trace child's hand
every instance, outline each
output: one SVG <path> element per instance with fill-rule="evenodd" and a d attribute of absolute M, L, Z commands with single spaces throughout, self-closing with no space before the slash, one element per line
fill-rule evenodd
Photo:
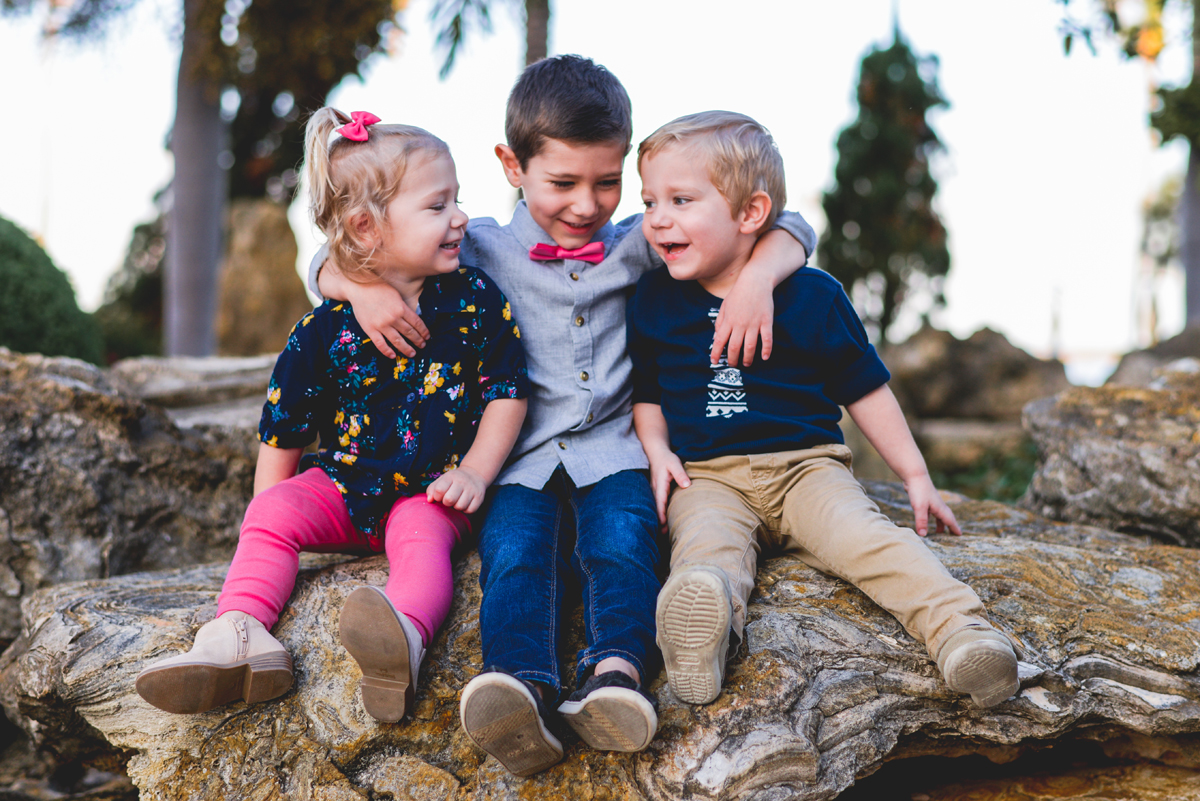
<path fill-rule="evenodd" d="M 961 530 L 952 511 L 936 490 L 928 473 L 904 483 L 915 515 L 915 529 L 917 534 L 923 537 L 927 535 L 930 514 L 936 519 L 936 533 L 942 533 L 947 530 L 956 535 L 961 535 Z"/>
<path fill-rule="evenodd" d="M 666 510 L 672 482 L 676 483 L 682 488 L 690 487 L 690 480 L 681 461 L 674 453 L 667 450 L 650 460 L 650 468 L 652 489 L 655 497 L 658 518 L 661 526 L 665 529 L 666 523 Z"/>
<path fill-rule="evenodd" d="M 388 284 L 358 284 L 348 298 L 352 304 L 355 318 L 381 354 L 387 358 L 395 358 L 396 354 L 392 346 L 406 356 L 413 357 L 417 348 L 424 347 L 429 336 L 428 328 L 412 308 L 407 305 L 396 290 Z"/>
<path fill-rule="evenodd" d="M 710 355 L 710 363 L 717 364 L 723 351 L 728 350 L 727 362 L 732 367 L 738 367 L 739 361 L 748 368 L 753 362 L 758 344 L 761 339 L 761 356 L 764 361 L 768 359 L 772 351 L 773 301 L 773 287 L 770 282 L 754 273 L 744 271 L 722 303 L 716 322 L 716 330 Z"/>
<path fill-rule="evenodd" d="M 458 468 L 444 473 L 426 488 L 427 499 L 433 502 L 438 502 L 470 515 L 478 510 L 483 501 L 488 484 L 481 476 L 469 467 L 460 465 Z"/>

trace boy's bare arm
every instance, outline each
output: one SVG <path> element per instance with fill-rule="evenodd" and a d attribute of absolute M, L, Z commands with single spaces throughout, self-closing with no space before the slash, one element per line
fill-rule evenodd
<path fill-rule="evenodd" d="M 666 507 L 672 481 L 682 487 L 690 487 L 690 480 L 680 460 L 670 449 L 667 424 L 659 404 L 637 403 L 632 407 L 635 429 L 650 462 L 651 479 L 660 525 L 666 525 Z"/>
<path fill-rule="evenodd" d="M 254 496 L 282 481 L 295 476 L 304 449 L 298 448 L 292 448 L 286 449 L 273 447 L 261 442 L 256 466 L 254 484 Z"/>
<path fill-rule="evenodd" d="M 749 260 L 722 305 L 716 321 L 716 332 L 710 356 L 711 363 L 717 364 L 723 351 L 728 347 L 728 363 L 732 366 L 739 365 L 750 366 L 761 343 L 761 356 L 765 361 L 770 357 L 773 343 L 773 291 L 778 284 L 806 263 L 807 253 L 803 245 L 784 229 L 775 228 L 760 237 Z"/>
<path fill-rule="evenodd" d="M 912 436 L 900 407 L 889 387 L 885 384 L 845 408 L 855 423 L 891 469 L 902 479 L 914 511 L 916 532 L 921 536 L 927 535 L 930 514 L 936 519 L 936 529 L 939 534 L 946 529 L 957 535 L 961 535 L 961 530 L 953 513 L 934 487 L 924 460 Z"/>
<path fill-rule="evenodd" d="M 426 491 L 428 499 L 470 514 L 476 511 L 482 503 L 487 489 L 497 476 L 517 439 L 525 416 L 527 405 L 527 399 L 497 399 L 488 403 L 481 417 L 474 442 L 456 469 L 447 472 L 430 484 Z"/>
<path fill-rule="evenodd" d="M 415 355 L 416 349 L 425 345 L 429 336 L 428 328 L 412 308 L 405 303 L 396 289 L 384 282 L 359 283 L 346 278 L 328 259 L 318 274 L 317 283 L 322 296 L 328 299 L 349 301 L 352 305 L 355 318 L 381 354 L 388 358 L 395 358 L 396 354 L 393 348 L 410 357 Z"/>

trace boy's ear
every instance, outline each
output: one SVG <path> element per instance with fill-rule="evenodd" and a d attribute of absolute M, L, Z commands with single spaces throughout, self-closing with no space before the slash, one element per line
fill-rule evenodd
<path fill-rule="evenodd" d="M 764 191 L 760 190 L 753 193 L 738 216 L 739 228 L 741 233 L 750 234 L 758 233 L 768 217 L 772 208 L 772 202 L 769 195 Z"/>
<path fill-rule="evenodd" d="M 522 184 L 523 174 L 519 161 L 511 147 L 506 144 L 497 144 L 494 151 L 501 163 L 506 177 L 511 186 L 516 188 L 520 188 Z"/>

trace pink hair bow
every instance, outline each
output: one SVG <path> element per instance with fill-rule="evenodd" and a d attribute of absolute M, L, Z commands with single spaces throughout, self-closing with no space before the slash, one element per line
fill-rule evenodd
<path fill-rule="evenodd" d="M 363 142 L 368 140 L 367 126 L 380 122 L 380 118 L 369 112 L 357 111 L 351 113 L 351 122 L 337 129 L 337 133 L 346 138 L 354 141 Z"/>

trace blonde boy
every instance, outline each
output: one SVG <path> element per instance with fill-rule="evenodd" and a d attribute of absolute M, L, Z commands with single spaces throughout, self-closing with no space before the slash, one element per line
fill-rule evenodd
<path fill-rule="evenodd" d="M 643 277 L 628 310 L 628 344 L 634 367 L 634 421 L 648 458 L 659 518 L 668 525 L 671 541 L 671 575 L 657 598 L 657 635 L 674 695 L 688 703 L 707 704 L 719 694 L 731 638 L 740 643 L 760 549 L 791 554 L 816 568 L 848 580 L 896 617 L 911 635 L 925 643 L 951 689 L 969 694 L 980 707 L 998 704 L 1018 691 L 1017 658 L 1008 640 L 988 625 L 980 598 L 967 586 L 953 578 L 922 542 L 932 516 L 938 529 L 961 533 L 953 514 L 938 494 L 887 382 L 889 376 L 839 283 L 812 267 L 798 270 L 775 289 L 774 357 L 750 366 L 709 363 L 714 314 L 740 274 L 759 235 L 769 227 L 785 200 L 783 164 L 768 131 L 745 115 L 715 111 L 683 117 L 665 125 L 640 144 L 638 155 L 645 206 L 643 232 L 667 266 Z M 916 516 L 916 532 L 892 524 L 867 497 L 850 471 L 851 455 L 837 427 L 842 405 L 903 482 Z"/>

